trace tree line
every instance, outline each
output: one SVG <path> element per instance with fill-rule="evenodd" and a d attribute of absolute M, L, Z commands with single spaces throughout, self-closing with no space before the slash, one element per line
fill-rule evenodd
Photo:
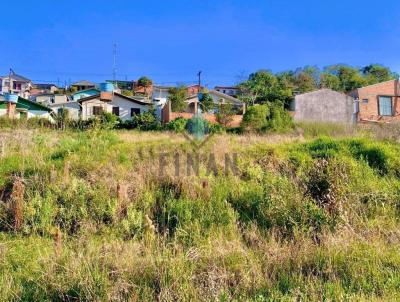
<path fill-rule="evenodd" d="M 354 89 L 398 78 L 398 74 L 394 72 L 389 68 L 378 64 L 372 64 L 361 68 L 342 64 L 336 64 L 321 69 L 315 66 L 308 66 L 294 70 L 276 73 L 266 70 L 260 70 L 251 74 L 247 80 L 238 85 L 241 91 L 240 98 L 250 105 L 277 102 L 287 105 L 295 94 L 304 93 L 323 88 L 329 88 L 339 92 L 348 93 Z"/>

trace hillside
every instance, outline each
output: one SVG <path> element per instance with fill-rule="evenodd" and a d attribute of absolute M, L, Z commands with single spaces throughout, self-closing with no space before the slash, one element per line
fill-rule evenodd
<path fill-rule="evenodd" d="M 400 182 L 400 145 L 388 136 L 396 137 L 396 129 L 343 131 L 326 126 L 286 135 L 242 136 L 223 134 L 214 136 L 201 148 L 194 148 L 200 155 L 199 176 L 187 175 L 187 154 L 193 155 L 193 145 L 181 135 L 169 133 L 95 130 L 84 132 L 65 132 L 41 129 L 2 129 L 0 135 L 0 289 L 2 301 L 282 301 L 400 300 L 400 224 L 399 220 Z M 231 172 L 225 175 L 226 153 L 231 160 L 237 154 L 238 170 L 236 175 Z M 207 168 L 214 155 L 217 170 L 207 176 Z M 180 154 L 180 176 L 176 177 L 175 155 Z M 160 162 L 165 169 L 160 173 Z"/>

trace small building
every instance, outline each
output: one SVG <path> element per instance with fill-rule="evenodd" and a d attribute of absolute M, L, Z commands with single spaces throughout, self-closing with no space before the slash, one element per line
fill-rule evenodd
<path fill-rule="evenodd" d="M 78 101 L 81 106 L 81 116 L 83 120 L 85 120 L 96 117 L 100 115 L 104 112 L 112 113 L 119 117 L 123 121 L 130 120 L 134 115 L 143 113 L 149 111 L 152 107 L 152 103 L 147 101 L 143 98 L 131 97 L 126 96 L 116 92 L 102 92 L 99 94 L 95 95 L 84 98 Z"/>
<path fill-rule="evenodd" d="M 238 87 L 232 86 L 217 86 L 213 89 L 221 93 L 223 93 L 229 95 L 233 97 L 235 97 L 240 94 L 240 89 Z"/>
<path fill-rule="evenodd" d="M 152 95 L 153 106 L 158 117 L 161 117 L 162 110 L 167 102 L 168 101 L 169 91 L 172 87 L 168 86 L 153 86 Z"/>
<path fill-rule="evenodd" d="M 55 104 L 68 102 L 69 100 L 68 96 L 64 94 L 44 93 L 38 93 L 40 94 L 32 95 L 30 98 L 30 100 L 43 105 L 48 106 L 51 104 Z"/>
<path fill-rule="evenodd" d="M 323 89 L 302 94 L 296 96 L 294 101 L 291 105 L 291 111 L 294 111 L 294 120 L 297 121 L 322 122 L 331 122 L 351 124 L 357 121 L 357 104 L 353 97 L 328 89 Z"/>
<path fill-rule="evenodd" d="M 17 103 L 10 103 L 5 101 L 4 97 L 0 95 L 0 116 L 7 116 L 11 118 L 27 119 L 32 118 L 44 118 L 52 121 L 51 113 L 51 109 L 45 106 L 28 100 L 21 97 L 18 97 Z"/>
<path fill-rule="evenodd" d="M 12 70 L 11 70 L 9 75 L 4 76 L 0 76 L 0 93 L 4 94 L 7 93 L 17 94 L 19 96 L 25 98 L 29 98 L 30 94 L 30 90 L 32 89 L 32 81 L 29 79 L 23 76 L 17 74 Z"/>
<path fill-rule="evenodd" d="M 77 91 L 87 90 L 93 88 L 97 87 L 96 86 L 95 84 L 89 81 L 85 80 L 81 80 L 81 81 L 71 84 L 71 88 L 72 87 L 76 88 Z"/>
<path fill-rule="evenodd" d="M 89 89 L 81 90 L 77 92 L 71 94 L 70 98 L 74 101 L 78 101 L 78 100 L 92 96 L 98 95 L 100 92 L 101 91 L 95 88 L 91 88 Z"/>
<path fill-rule="evenodd" d="M 32 95 L 34 92 L 32 91 L 35 91 L 35 93 L 55 93 L 60 90 L 60 88 L 53 84 L 48 84 L 44 83 L 38 84 L 34 83 L 36 84 L 33 84 L 33 87 L 31 91 Z"/>
<path fill-rule="evenodd" d="M 67 102 L 60 102 L 51 104 L 48 106 L 56 115 L 61 113 L 63 109 L 64 110 L 67 110 L 68 114 L 68 118 L 75 120 L 79 120 L 81 116 L 81 106 L 79 102 L 75 101 L 69 101 Z"/>
<path fill-rule="evenodd" d="M 387 122 L 400 121 L 400 89 L 398 80 L 392 80 L 359 88 L 351 92 L 350 95 L 359 101 L 359 111 L 358 120 L 361 122 Z"/>
<path fill-rule="evenodd" d="M 245 110 L 245 106 L 244 102 L 243 102 L 238 99 L 226 94 L 219 92 L 215 90 L 210 90 L 212 91 L 207 92 L 211 97 L 213 99 L 214 105 L 214 109 L 211 110 L 207 113 L 217 113 L 218 111 L 218 105 L 223 104 L 227 104 L 227 103 L 231 104 L 236 111 L 241 114 L 243 114 Z M 195 110 L 196 104 L 200 104 L 199 100 L 198 95 L 195 95 L 188 97 L 187 101 L 188 105 L 187 112 L 196 113 L 196 108 Z M 204 111 L 201 107 L 201 105 L 197 107 L 200 111 Z"/>

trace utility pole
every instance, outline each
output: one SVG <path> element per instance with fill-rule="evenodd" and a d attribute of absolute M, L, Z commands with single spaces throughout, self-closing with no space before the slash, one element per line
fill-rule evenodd
<path fill-rule="evenodd" d="M 12 91 L 12 85 L 11 81 L 12 83 L 11 78 L 13 70 L 10 68 L 9 71 L 9 91 L 8 91 L 11 95 Z"/>
<path fill-rule="evenodd" d="M 113 48 L 113 77 L 114 85 L 116 86 L 117 67 L 117 45 L 118 44 L 114 43 Z"/>
<path fill-rule="evenodd" d="M 198 77 L 198 87 L 200 93 L 201 87 L 201 77 L 202 71 L 199 71 L 197 75 Z"/>

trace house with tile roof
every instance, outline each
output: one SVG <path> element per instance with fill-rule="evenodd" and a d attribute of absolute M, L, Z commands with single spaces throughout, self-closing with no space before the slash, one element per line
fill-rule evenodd
<path fill-rule="evenodd" d="M 82 81 L 76 82 L 70 85 L 71 87 L 76 88 L 77 91 L 79 91 L 91 89 L 96 87 L 96 84 L 86 80 L 80 80 Z"/>

